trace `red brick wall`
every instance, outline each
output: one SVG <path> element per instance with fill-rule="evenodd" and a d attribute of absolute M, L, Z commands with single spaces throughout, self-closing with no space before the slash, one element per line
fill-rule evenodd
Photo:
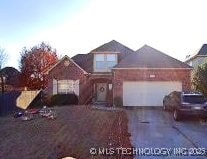
<path fill-rule="evenodd" d="M 89 81 L 88 83 L 88 76 L 84 74 L 84 72 L 78 67 L 74 64 L 75 63 L 70 62 L 69 66 L 65 66 L 64 63 L 64 62 L 66 59 L 61 62 L 49 72 L 48 77 L 48 87 L 46 90 L 47 93 L 50 97 L 53 93 L 53 80 L 54 78 L 58 80 L 79 80 L 79 103 L 82 104 L 83 104 L 86 99 L 84 98 L 87 98 L 88 94 L 85 93 L 85 89 L 87 89 Z"/>
<path fill-rule="evenodd" d="M 128 70 L 124 69 L 120 70 L 119 69 L 113 71 L 113 97 L 117 97 L 118 96 L 122 97 L 123 93 L 123 81 L 181 81 L 182 83 L 182 87 L 183 91 L 187 91 L 191 89 L 191 70 L 186 70 L 176 69 L 178 70 L 170 69 L 134 69 Z M 150 78 L 150 75 L 155 75 L 155 77 L 154 78 Z"/>
<path fill-rule="evenodd" d="M 105 83 L 109 84 L 112 83 L 112 74 L 91 74 L 89 78 L 90 80 L 91 88 L 92 92 L 91 92 L 93 97 L 96 98 L 96 88 L 94 88 L 94 84 L 97 83 Z M 111 89 L 110 91 L 107 87 L 107 97 L 106 101 L 111 104 L 112 104 L 113 97 L 112 93 L 113 93 Z"/>

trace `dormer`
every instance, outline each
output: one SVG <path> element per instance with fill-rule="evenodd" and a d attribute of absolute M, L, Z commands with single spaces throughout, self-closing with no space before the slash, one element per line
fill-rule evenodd
<path fill-rule="evenodd" d="M 114 40 L 111 41 L 102 45 L 95 49 L 90 52 L 91 53 L 93 54 L 93 72 L 111 72 L 111 68 L 112 68 L 119 63 L 119 61 L 129 55 L 129 54 L 134 52 L 134 51 L 120 43 Z"/>

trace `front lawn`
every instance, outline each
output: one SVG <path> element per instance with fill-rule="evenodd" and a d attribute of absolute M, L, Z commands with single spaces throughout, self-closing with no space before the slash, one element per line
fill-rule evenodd
<path fill-rule="evenodd" d="M 77 158 L 118 158 L 118 155 L 96 155 L 92 156 L 90 153 L 90 148 L 105 148 L 127 147 L 125 148 L 131 147 L 129 139 L 129 135 L 127 132 L 127 119 L 126 114 L 122 111 L 110 111 L 96 110 L 83 106 L 66 106 L 62 107 L 54 107 L 57 114 L 57 119 L 54 120 L 38 117 L 30 121 L 23 121 L 15 120 L 12 116 L 0 117 L 0 158 L 9 159 L 29 158 L 32 159 L 55 159 L 69 156 Z M 124 158 L 132 158 L 132 156 L 124 156 Z"/>

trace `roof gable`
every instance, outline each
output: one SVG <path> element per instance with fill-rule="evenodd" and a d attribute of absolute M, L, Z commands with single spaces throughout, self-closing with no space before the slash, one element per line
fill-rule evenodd
<path fill-rule="evenodd" d="M 118 58 L 119 61 L 124 58 L 128 56 L 130 54 L 135 52 L 131 49 L 118 42 L 114 40 L 113 40 L 100 46 L 90 52 L 91 53 L 85 54 L 78 54 L 71 58 L 78 64 L 78 65 L 86 71 L 90 73 L 94 72 L 93 71 L 93 67 L 94 53 L 119 53 Z"/>
<path fill-rule="evenodd" d="M 91 51 L 92 52 L 109 52 L 124 53 L 130 53 L 134 52 L 133 50 L 118 42 L 114 40 L 111 41 L 102 45 Z"/>
<path fill-rule="evenodd" d="M 75 62 L 70 58 L 66 55 L 61 59 L 54 65 L 44 72 L 46 74 L 47 74 L 52 70 L 59 64 L 65 60 L 66 59 L 67 59 L 71 62 L 77 67 L 81 70 L 82 70 L 84 74 L 86 74 L 88 73 Z"/>
<path fill-rule="evenodd" d="M 198 57 L 206 57 L 207 55 L 207 44 L 203 44 L 199 51 L 198 52 L 198 53 L 191 55 L 189 55 L 187 56 L 185 61 L 186 63 L 189 62 Z"/>
<path fill-rule="evenodd" d="M 207 44 L 203 44 L 201 48 L 197 54 L 198 55 L 206 55 L 207 57 Z"/>
<path fill-rule="evenodd" d="M 137 50 L 136 53 L 132 54 L 121 60 L 119 64 L 114 67 L 115 68 L 163 68 L 161 69 L 165 68 L 167 69 L 172 68 L 183 69 L 183 68 L 187 69 L 191 69 L 192 68 L 188 65 L 178 60 L 163 53 L 149 46 L 145 45 L 144 46 Z"/>

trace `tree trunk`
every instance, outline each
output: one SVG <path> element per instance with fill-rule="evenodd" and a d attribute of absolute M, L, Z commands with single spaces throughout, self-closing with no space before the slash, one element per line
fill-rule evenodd
<path fill-rule="evenodd" d="M 3 95 L 4 92 L 4 79 L 2 75 L 0 76 L 1 78 L 1 89 Z"/>

